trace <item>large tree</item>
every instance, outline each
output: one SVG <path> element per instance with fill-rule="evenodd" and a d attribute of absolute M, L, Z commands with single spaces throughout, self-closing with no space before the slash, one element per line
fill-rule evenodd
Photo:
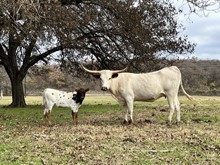
<path fill-rule="evenodd" d="M 199 14 L 201 12 L 205 15 L 208 13 L 206 12 L 211 12 L 211 11 L 215 12 L 219 12 L 220 6 L 220 1 L 218 0 L 181 0 L 180 3 L 182 2 L 182 5 L 186 5 L 185 4 L 188 6 L 189 10 L 190 13 L 194 13 Z M 169 1 L 171 0 L 167 0 Z"/>
<path fill-rule="evenodd" d="M 10 79 L 12 88 L 12 102 L 10 106 L 17 107 L 26 106 L 22 82 L 30 67 L 42 61 L 46 63 L 50 60 L 58 59 L 64 61 L 68 59 L 73 61 L 86 60 L 99 62 L 103 68 L 118 67 L 121 65 L 125 65 L 129 62 L 134 64 L 138 62 L 144 66 L 149 61 L 157 62 L 163 60 L 168 56 L 191 53 L 194 49 L 194 45 L 188 42 L 187 38 L 179 37 L 180 26 L 175 18 L 178 13 L 172 5 L 166 2 L 160 3 L 156 0 L 146 1 L 126 0 L 128 1 L 112 0 L 59 0 L 1 0 L 0 5 L 0 34 L 1 38 L 0 43 L 0 61 L 8 75 Z"/>

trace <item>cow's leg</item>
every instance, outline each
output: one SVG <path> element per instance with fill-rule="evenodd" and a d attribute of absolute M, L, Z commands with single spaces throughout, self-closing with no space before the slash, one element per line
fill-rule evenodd
<path fill-rule="evenodd" d="M 124 122 L 122 123 L 127 124 L 128 122 L 128 110 L 126 102 L 123 106 L 125 111 L 125 112 Z"/>
<path fill-rule="evenodd" d="M 168 100 L 170 113 L 168 119 L 168 124 L 170 125 L 172 121 L 172 117 L 174 113 L 175 108 L 174 101 L 173 97 L 167 97 Z"/>
<path fill-rule="evenodd" d="M 134 102 L 132 98 L 129 97 L 129 98 L 127 98 L 127 100 L 126 100 L 126 105 L 127 105 L 127 115 L 129 115 L 129 120 L 128 120 L 128 116 L 127 116 L 127 122 L 130 124 L 133 122 L 133 103 Z"/>
<path fill-rule="evenodd" d="M 175 108 L 177 115 L 176 117 L 177 121 L 177 125 L 180 121 L 180 104 L 178 99 L 178 95 L 175 100 Z"/>
<path fill-rule="evenodd" d="M 130 118 L 128 122 L 129 122 L 130 125 L 133 121 L 133 101 L 129 101 L 128 106 L 128 112 L 130 116 Z"/>

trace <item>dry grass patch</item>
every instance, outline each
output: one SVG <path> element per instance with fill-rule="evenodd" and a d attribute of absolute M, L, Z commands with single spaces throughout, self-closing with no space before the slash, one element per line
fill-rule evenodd
<path fill-rule="evenodd" d="M 162 99 L 154 103 L 136 103 L 134 113 L 135 122 L 131 125 L 122 125 L 123 113 L 122 107 L 117 105 L 112 99 L 107 99 L 105 95 L 104 98 L 100 97 L 88 97 L 84 104 L 81 108 L 79 114 L 80 121 L 77 128 L 72 127 L 71 114 L 69 109 L 61 109 L 55 108 L 53 111 L 53 127 L 46 127 L 42 125 L 42 106 L 31 106 L 25 109 L 0 109 L 0 126 L 2 124 L 0 140 L 0 164 L 83 164 L 165 164 L 220 164 L 220 136 L 219 132 L 220 120 L 219 116 L 220 110 L 219 101 L 219 97 L 198 97 L 200 104 L 195 105 L 191 104 L 186 99 L 181 97 L 182 113 L 182 123 L 179 125 L 167 126 L 166 121 L 169 113 L 166 100 Z"/>

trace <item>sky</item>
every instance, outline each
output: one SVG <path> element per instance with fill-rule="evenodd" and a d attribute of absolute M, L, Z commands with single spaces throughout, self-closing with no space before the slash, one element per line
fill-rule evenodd
<path fill-rule="evenodd" d="M 183 34 L 181 35 L 186 35 L 188 36 L 188 40 L 192 42 L 197 44 L 195 48 L 195 52 L 188 57 L 197 57 L 198 59 L 209 60 L 215 59 L 220 60 L 220 11 L 216 12 L 210 11 L 205 13 L 207 14 L 205 16 L 202 12 L 198 15 L 194 14 L 191 14 L 187 16 L 181 16 L 182 23 L 183 25 L 186 29 L 182 32 Z"/>

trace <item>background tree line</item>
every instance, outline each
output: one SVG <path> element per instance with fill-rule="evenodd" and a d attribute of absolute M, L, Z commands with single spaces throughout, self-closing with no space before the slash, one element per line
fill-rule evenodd
<path fill-rule="evenodd" d="M 37 65 L 31 68 L 28 73 L 24 81 L 25 90 L 27 95 L 41 95 L 42 91 L 47 87 L 54 88 L 62 90 L 71 91 L 81 87 L 89 87 L 92 93 L 101 93 L 100 86 L 100 81 L 89 75 L 80 69 L 70 69 L 65 68 L 61 65 L 55 64 L 49 65 Z M 187 60 L 178 60 L 172 63 L 179 67 L 181 71 L 182 75 L 183 83 L 185 88 L 190 94 L 195 95 L 215 95 L 220 96 L 220 76 L 219 72 L 220 65 L 220 61 L 216 60 L 206 60 L 191 59 Z M 0 70 L 0 78 L 1 80 L 0 85 L 6 95 L 11 95 L 11 89 L 9 81 L 2 68 Z M 129 72 L 138 72 L 133 67 L 129 68 Z M 147 72 L 153 70 L 150 68 L 145 71 Z M 156 68 L 160 70 L 160 67 Z M 87 65 L 91 68 L 91 66 Z M 161 66 L 161 68 L 165 66 Z"/>

